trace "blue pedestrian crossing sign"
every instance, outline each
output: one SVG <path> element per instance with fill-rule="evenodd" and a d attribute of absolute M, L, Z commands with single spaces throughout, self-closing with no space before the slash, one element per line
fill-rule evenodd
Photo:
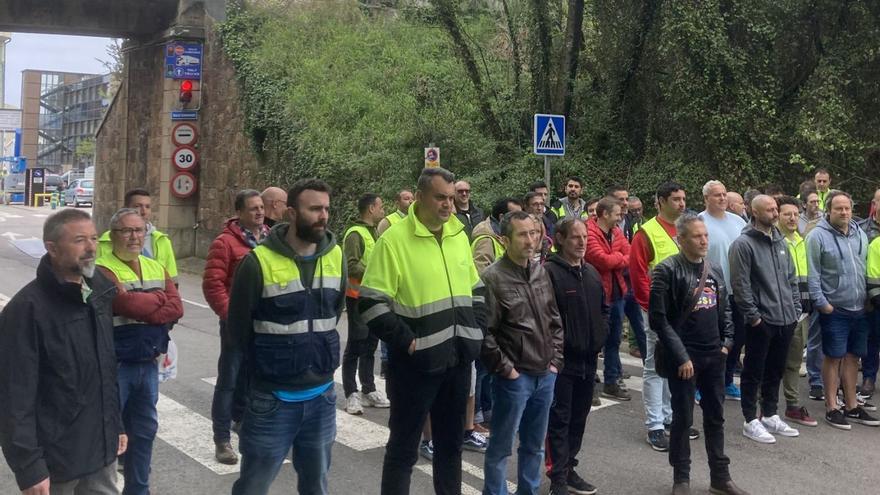
<path fill-rule="evenodd" d="M 550 155 L 561 156 L 565 154 L 565 116 L 561 115 L 539 114 L 534 114 L 534 128 L 533 149 L 535 154 L 540 155 Z"/>

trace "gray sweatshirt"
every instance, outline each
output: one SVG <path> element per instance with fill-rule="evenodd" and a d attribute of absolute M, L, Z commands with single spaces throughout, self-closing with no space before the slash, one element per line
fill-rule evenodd
<path fill-rule="evenodd" d="M 730 276 L 735 301 L 747 324 L 752 325 L 760 318 L 767 324 L 781 326 L 796 323 L 801 311 L 799 290 L 795 267 L 785 240 L 777 228 L 773 228 L 770 236 L 756 229 L 751 223 L 743 229 L 741 236 L 734 240 L 729 249 Z"/>
<path fill-rule="evenodd" d="M 830 304 L 836 308 L 852 311 L 863 311 L 866 299 L 866 262 L 868 247 L 867 236 L 854 221 L 850 222 L 848 233 L 844 234 L 828 222 L 827 218 L 822 218 L 817 225 L 806 237 L 808 270 L 808 288 L 815 307 L 819 308 Z"/>

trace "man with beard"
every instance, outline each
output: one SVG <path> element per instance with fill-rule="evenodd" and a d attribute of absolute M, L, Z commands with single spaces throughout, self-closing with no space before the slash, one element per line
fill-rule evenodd
<path fill-rule="evenodd" d="M 148 495 L 153 443 L 158 429 L 158 376 L 157 359 L 160 354 L 167 352 L 169 325 L 183 316 L 182 302 L 176 287 L 167 271 L 160 263 L 141 254 L 147 230 L 144 220 L 136 209 L 124 208 L 114 214 L 110 222 L 110 235 L 112 251 L 101 253 L 96 262 L 105 277 L 117 285 L 117 293 L 113 301 L 113 321 L 118 377 L 119 399 L 123 422 L 129 441 L 124 464 L 125 495 Z"/>
<path fill-rule="evenodd" d="M 583 192 L 584 181 L 579 177 L 573 176 L 567 179 L 564 190 L 567 197 L 561 199 L 553 209 L 554 213 L 558 219 L 569 218 L 578 218 L 585 221 L 588 217 L 587 204 L 581 197 Z"/>
<path fill-rule="evenodd" d="M 94 268 L 98 234 L 89 215 L 81 210 L 66 209 L 49 217 L 43 227 L 43 239 L 47 252 L 37 268 L 37 277 L 14 296 L 0 315 L 0 446 L 22 492 L 37 494 L 64 493 L 117 494 L 115 460 L 127 448 L 119 408 L 116 378 L 117 368 L 113 345 L 112 299 L 115 294 L 115 286 Z"/>
<path fill-rule="evenodd" d="M 464 226 L 453 214 L 454 174 L 442 168 L 425 168 L 419 177 L 417 195 L 410 214 L 380 237 L 373 252 L 361 285 L 359 308 L 370 331 L 388 344 L 390 354 L 387 387 L 391 403 L 389 424 L 390 434 L 383 463 L 381 494 L 409 494 L 413 466 L 417 460 L 422 428 L 429 413 L 433 440 L 433 488 L 439 494 L 461 494 L 461 460 L 468 392 L 471 379 L 471 363 L 479 354 L 485 327 L 485 290 L 472 259 Z"/>
<path fill-rule="evenodd" d="M 345 304 L 346 274 L 343 251 L 327 228 L 330 205 L 330 187 L 319 179 L 302 179 L 288 191 L 288 224 L 277 225 L 265 240 L 242 260 L 235 274 L 230 295 L 228 322 L 236 342 L 244 353 L 250 385 L 248 402 L 240 435 L 241 473 L 232 490 L 233 494 L 259 495 L 267 493 L 287 454 L 292 449 L 299 493 L 326 494 L 332 447 L 336 433 L 336 397 L 333 374 L 340 361 L 339 335 L 336 327 Z"/>

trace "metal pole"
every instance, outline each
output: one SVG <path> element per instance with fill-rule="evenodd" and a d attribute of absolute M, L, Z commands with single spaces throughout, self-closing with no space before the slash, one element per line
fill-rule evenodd
<path fill-rule="evenodd" d="M 550 167 L 549 156 L 544 155 L 544 179 L 547 186 L 549 188 L 552 190 L 550 175 Z"/>

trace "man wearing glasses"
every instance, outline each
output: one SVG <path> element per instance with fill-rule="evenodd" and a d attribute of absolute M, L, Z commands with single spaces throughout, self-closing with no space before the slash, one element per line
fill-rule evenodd
<path fill-rule="evenodd" d="M 135 208 L 123 208 L 113 215 L 109 234 L 112 250 L 104 250 L 96 261 L 101 272 L 116 285 L 118 292 L 113 301 L 113 317 L 114 339 L 118 369 L 119 398 L 124 430 L 129 439 L 123 473 L 125 480 L 124 494 L 145 495 L 149 493 L 149 479 L 152 449 L 158 426 L 156 405 L 158 400 L 158 379 L 157 356 L 166 352 L 169 340 L 168 333 L 170 324 L 183 316 L 182 302 L 176 287 L 167 270 L 159 262 L 142 255 L 147 229 L 144 220 Z"/>
<path fill-rule="evenodd" d="M 469 241 L 470 240 L 474 226 L 484 220 L 484 215 L 483 211 L 471 202 L 471 185 L 467 182 L 462 180 L 455 183 L 455 195 L 454 202 L 456 210 L 455 216 L 464 224 Z"/>

